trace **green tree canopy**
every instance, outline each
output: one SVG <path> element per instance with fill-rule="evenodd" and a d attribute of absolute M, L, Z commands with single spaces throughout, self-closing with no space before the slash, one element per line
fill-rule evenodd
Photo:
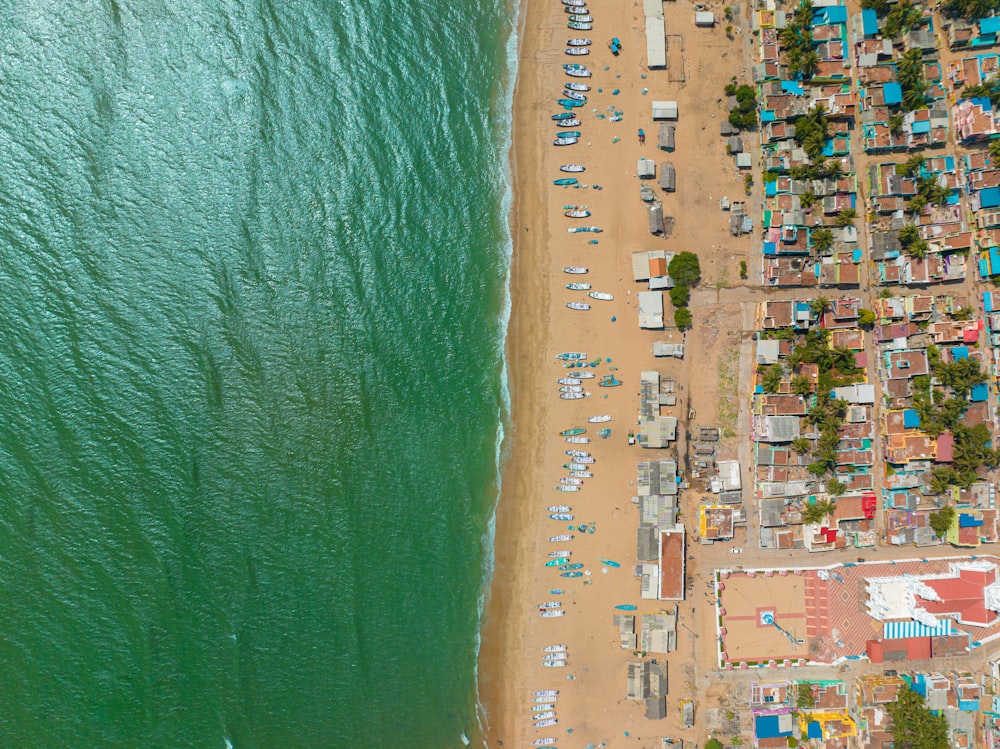
<path fill-rule="evenodd" d="M 685 251 L 677 254 L 671 260 L 668 266 L 668 273 L 675 283 L 681 285 L 689 287 L 697 286 L 700 281 L 701 277 L 700 263 L 698 257 L 695 253 Z"/>
<path fill-rule="evenodd" d="M 863 328 L 869 328 L 873 327 L 876 321 L 876 317 L 874 311 L 863 307 L 859 312 L 858 325 Z"/>
<path fill-rule="evenodd" d="M 690 294 L 688 287 L 684 285 L 678 284 L 673 287 L 670 291 L 670 297 L 672 304 L 676 307 L 683 307 L 687 305 L 689 300 Z"/>
<path fill-rule="evenodd" d="M 887 709 L 892 720 L 891 725 L 894 749 L 949 749 L 948 730 L 947 719 L 942 715 L 934 714 L 927 708 L 923 697 L 908 688 L 898 693 L 896 701 L 888 704 Z"/>
<path fill-rule="evenodd" d="M 950 505 L 946 505 L 936 512 L 930 513 L 928 519 L 930 525 L 938 537 L 944 537 L 954 520 L 956 513 L 955 509 Z"/>
<path fill-rule="evenodd" d="M 832 501 L 826 500 L 822 500 L 806 506 L 802 514 L 803 520 L 807 523 L 819 523 L 829 515 L 835 511 L 835 505 Z"/>
<path fill-rule="evenodd" d="M 692 324 L 692 316 L 689 310 L 684 307 L 680 307 L 674 310 L 674 319 L 675 325 L 680 331 L 688 330 Z"/>

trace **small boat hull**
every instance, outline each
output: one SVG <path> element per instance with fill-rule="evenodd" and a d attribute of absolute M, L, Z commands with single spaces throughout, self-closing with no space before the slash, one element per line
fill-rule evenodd
<path fill-rule="evenodd" d="M 580 427 L 564 430 L 560 432 L 560 436 L 574 436 L 582 434 L 586 432 L 586 428 Z"/>
<path fill-rule="evenodd" d="M 577 164 L 566 164 L 559 167 L 560 171 L 568 173 L 581 173 L 586 170 L 585 166 Z"/>
<path fill-rule="evenodd" d="M 589 437 L 575 436 L 577 437 L 566 437 L 565 440 L 567 443 L 576 444 L 587 444 L 591 441 Z"/>
<path fill-rule="evenodd" d="M 564 353 L 557 354 L 555 358 L 566 361 L 579 361 L 586 360 L 588 355 L 582 352 L 562 352 Z"/>
<path fill-rule="evenodd" d="M 588 38 L 574 38 L 567 40 L 566 44 L 570 47 L 587 47 L 592 44 L 592 40 Z"/>
<path fill-rule="evenodd" d="M 578 179 L 574 178 L 563 178 L 552 181 L 555 186 L 566 186 L 573 185 L 578 183 Z"/>
<path fill-rule="evenodd" d="M 560 521 L 571 521 L 574 519 L 574 515 L 566 513 L 554 513 L 549 515 L 549 519 Z"/>
<path fill-rule="evenodd" d="M 583 31 L 589 31 L 593 30 L 593 24 L 586 22 L 576 22 L 570 21 L 567 25 L 568 28 L 572 30 Z"/>
<path fill-rule="evenodd" d="M 559 566 L 560 571 L 570 571 L 580 569 L 582 569 L 584 565 L 581 563 L 574 563 L 572 564 L 566 564 Z"/>
<path fill-rule="evenodd" d="M 590 51 L 588 47 L 567 47 L 564 51 L 566 55 L 575 56 L 585 56 L 590 54 Z"/>
<path fill-rule="evenodd" d="M 586 397 L 584 393 L 573 393 L 565 392 L 560 394 L 560 399 L 567 400 L 575 400 L 582 399 Z"/>
<path fill-rule="evenodd" d="M 576 275 L 580 275 L 589 273 L 589 268 L 584 267 L 569 266 L 571 267 L 564 267 L 563 270 L 564 273 Z"/>
<path fill-rule="evenodd" d="M 614 298 L 612 294 L 604 292 L 593 291 L 587 295 L 592 298 L 597 300 L 608 301 L 612 301 Z"/>
<path fill-rule="evenodd" d="M 616 561 L 602 558 L 598 560 L 603 564 L 607 566 L 616 568 L 620 568 L 620 564 Z"/>
<path fill-rule="evenodd" d="M 574 571 L 568 572 L 560 573 L 560 576 L 566 578 L 579 578 L 583 576 L 583 572 Z"/>
<path fill-rule="evenodd" d="M 555 490 L 561 492 L 576 492 L 580 491 L 580 486 L 572 485 L 562 485 L 562 484 L 555 487 Z"/>
<path fill-rule="evenodd" d="M 557 127 L 561 127 L 565 128 L 572 127 L 577 127 L 581 125 L 580 120 L 574 119 L 565 119 L 556 123 Z"/>
<path fill-rule="evenodd" d="M 572 77 L 583 78 L 590 78 L 593 74 L 588 70 L 569 70 L 569 69 L 564 72 L 568 75 Z"/>
<path fill-rule="evenodd" d="M 573 138 L 577 139 L 581 137 L 581 132 L 573 130 L 568 130 L 563 132 L 562 132 L 555 135 L 556 138 Z"/>
<path fill-rule="evenodd" d="M 585 103 L 584 101 L 576 100 L 568 98 L 557 99 L 557 104 L 564 107 L 569 108 L 575 108 L 582 107 Z"/>
<path fill-rule="evenodd" d="M 568 290 L 581 291 L 585 291 L 590 289 L 591 285 L 588 283 L 570 283 L 565 285 Z"/>
<path fill-rule="evenodd" d="M 589 304 L 582 302 L 569 302 L 564 305 L 570 309 L 580 311 L 586 311 L 591 308 Z"/>
<path fill-rule="evenodd" d="M 546 509 L 550 512 L 561 513 L 571 512 L 572 508 L 568 506 L 561 505 L 559 506 L 550 506 Z"/>
<path fill-rule="evenodd" d="M 628 611 L 633 611 L 638 608 L 634 605 L 628 604 L 619 605 L 615 606 L 615 609 L 619 610 Z"/>
<path fill-rule="evenodd" d="M 613 416 L 607 415 L 600 415 L 596 416 L 590 417 L 586 420 L 590 423 L 603 423 L 612 421 Z"/>
<path fill-rule="evenodd" d="M 578 141 L 578 139 L 574 137 L 560 138 L 553 139 L 553 145 L 558 146 L 568 146 L 576 144 Z"/>

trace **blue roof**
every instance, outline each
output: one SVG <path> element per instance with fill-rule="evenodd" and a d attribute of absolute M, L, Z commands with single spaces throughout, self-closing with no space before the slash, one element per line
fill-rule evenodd
<path fill-rule="evenodd" d="M 980 527 L 983 525 L 983 521 L 981 517 L 977 517 L 971 514 L 963 512 L 960 512 L 958 516 L 959 523 L 959 527 Z"/>
<path fill-rule="evenodd" d="M 930 121 L 920 121 L 912 123 L 911 128 L 912 132 L 918 134 L 925 134 L 931 132 L 931 125 Z"/>
<path fill-rule="evenodd" d="M 805 91 L 801 81 L 793 80 L 781 80 L 781 88 L 783 92 L 799 95 L 804 95 Z"/>
<path fill-rule="evenodd" d="M 996 247 L 991 247 L 988 252 L 990 264 L 993 273 L 1000 272 L 1000 248 Z"/>
<path fill-rule="evenodd" d="M 873 8 L 862 9 L 862 19 L 863 35 L 868 36 L 877 35 L 879 28 L 877 14 Z"/>
<path fill-rule="evenodd" d="M 988 291 L 983 293 L 983 299 L 984 311 L 988 313 L 992 312 L 994 308 L 993 307 L 992 292 Z"/>
<path fill-rule="evenodd" d="M 776 255 L 776 243 L 772 242 L 765 242 L 763 248 L 763 255 Z"/>
<path fill-rule="evenodd" d="M 846 6 L 830 6 L 817 9 L 814 11 L 811 23 L 812 26 L 846 23 L 848 19 L 848 15 Z"/>
<path fill-rule="evenodd" d="M 883 624 L 883 639 L 900 639 L 912 637 L 945 636 L 955 633 L 951 618 L 940 619 L 936 626 L 930 627 L 913 620 L 899 621 L 888 621 Z"/>
<path fill-rule="evenodd" d="M 969 350 L 967 346 L 957 346 L 952 349 L 952 354 L 955 361 L 963 360 L 968 359 L 969 355 Z"/>
<path fill-rule="evenodd" d="M 901 85 L 897 82 L 888 82 L 883 85 L 883 91 L 884 101 L 886 105 L 893 105 L 902 103 L 902 92 Z"/>
<path fill-rule="evenodd" d="M 903 413 L 903 424 L 905 428 L 918 428 L 920 425 L 920 418 L 918 412 L 914 409 L 906 409 Z"/>
<path fill-rule="evenodd" d="M 979 191 L 980 205 L 981 209 L 1000 207 L 1000 187 L 994 186 Z"/>
<path fill-rule="evenodd" d="M 992 105 L 991 101 L 989 97 L 973 97 L 971 100 L 974 104 L 981 107 L 986 111 L 992 111 Z"/>
<path fill-rule="evenodd" d="M 775 738 L 793 735 L 792 729 L 781 733 L 779 726 L 779 715 L 758 715 L 755 719 L 755 734 L 758 739 L 767 738 Z"/>
<path fill-rule="evenodd" d="M 980 383 L 972 388 L 970 392 L 970 398 L 971 402 L 985 402 L 988 398 L 988 385 L 985 383 Z"/>
<path fill-rule="evenodd" d="M 807 735 L 809 739 L 822 739 L 823 737 L 822 727 L 820 723 L 816 721 L 811 721 L 808 725 Z"/>
<path fill-rule="evenodd" d="M 777 194 L 777 180 L 765 183 L 765 194 L 768 198 Z"/>
<path fill-rule="evenodd" d="M 985 34 L 996 33 L 1000 32 L 1000 17 L 987 17 L 979 20 L 980 33 Z"/>

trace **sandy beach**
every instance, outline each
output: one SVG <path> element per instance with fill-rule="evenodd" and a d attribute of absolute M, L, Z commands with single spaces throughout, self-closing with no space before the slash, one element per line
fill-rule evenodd
<path fill-rule="evenodd" d="M 679 382 L 682 400 L 702 424 L 714 423 L 722 400 L 735 417 L 736 362 L 748 304 L 718 304 L 717 288 L 739 286 L 739 260 L 751 261 L 749 238 L 732 239 L 719 198 L 743 199 L 743 183 L 719 134 L 723 89 L 733 75 L 744 77 L 745 20 L 730 40 L 721 26 L 696 29 L 691 5 L 664 5 L 669 39 L 669 70 L 645 70 L 646 46 L 641 3 L 589 2 L 593 31 L 571 31 L 559 0 L 523 0 L 519 27 L 520 59 L 515 101 L 512 314 L 508 343 L 513 425 L 498 512 L 494 585 L 485 615 L 480 667 L 480 686 L 488 746 L 527 746 L 538 737 L 559 737 L 559 747 L 636 746 L 677 732 L 678 700 L 695 689 L 693 663 L 695 656 L 710 670 L 714 644 L 680 634 L 677 652 L 670 654 L 671 684 L 667 720 L 647 721 L 642 702 L 626 700 L 626 664 L 633 654 L 621 648 L 612 619 L 617 605 L 637 605 L 636 614 L 659 612 L 667 602 L 640 601 L 640 584 L 634 576 L 637 511 L 632 503 L 637 461 L 673 457 L 677 450 L 645 450 L 628 444 L 627 435 L 636 422 L 640 371 L 655 369 Z M 635 293 L 645 289 L 632 280 L 631 252 L 657 249 L 698 252 L 704 279 L 692 298 L 693 325 L 684 361 L 654 359 L 650 347 L 666 333 L 639 329 Z M 582 137 L 576 146 L 553 147 L 554 122 L 565 62 L 584 62 L 593 73 L 587 105 L 578 109 Z M 676 164 L 677 192 L 654 189 L 675 226 L 669 240 L 651 235 L 636 173 L 640 156 Z M 568 374 L 554 355 L 562 351 L 579 351 L 607 359 L 586 384 L 591 397 L 574 401 L 559 400 L 557 379 Z M 587 449 L 596 459 L 593 475 L 577 493 L 555 492 L 570 447 Z M 650 104 L 655 98 L 679 101 L 676 151 L 658 151 Z M 533 729 L 530 711 L 534 690 L 559 690 L 556 727 Z M 576 519 L 596 528 L 564 544 L 547 541 L 574 524 L 548 520 L 548 505 L 571 505 Z M 566 549 L 593 574 L 567 580 L 545 564 L 548 551 Z M 682 624 L 689 632 L 710 631 L 708 605 L 695 612 L 691 601 L 681 601 Z M 566 162 L 586 165 L 580 182 L 604 188 L 572 189 L 552 185 Z M 568 234 L 574 220 L 563 216 L 566 205 L 586 205 L 593 215 L 579 223 L 601 227 L 601 234 Z M 566 644 L 570 665 L 560 669 L 541 668 L 543 646 Z M 564 287 L 569 281 L 589 281 L 594 290 L 614 294 L 614 301 L 596 301 Z M 594 40 L 589 57 L 565 56 L 566 39 L 581 36 Z M 541 619 L 535 606 L 558 597 L 567 613 L 563 618 Z M 560 430 L 586 426 L 590 445 L 566 445 Z M 595 386 L 603 374 L 613 374 L 625 384 L 611 389 Z M 732 367 L 732 390 L 725 390 L 716 373 Z M 622 40 L 622 55 L 613 56 L 606 43 L 614 36 Z M 587 266 L 587 276 L 564 275 L 563 266 Z M 698 497 L 692 492 L 683 496 L 682 510 L 697 507 Z M 567 310 L 568 301 L 589 301 L 590 311 Z M 588 416 L 611 414 L 610 424 L 587 424 Z M 688 423 L 686 413 L 678 429 L 681 446 Z M 613 431 L 607 440 L 595 434 L 604 425 Z M 669 329 L 673 312 L 667 299 L 664 312 Z M 619 568 L 602 566 L 600 558 L 617 560 Z M 620 123 L 609 119 L 615 110 L 623 112 Z M 638 128 L 647 134 L 645 145 L 639 143 Z M 689 578 L 698 572 L 689 559 Z M 723 446 L 735 454 L 734 440 Z"/>

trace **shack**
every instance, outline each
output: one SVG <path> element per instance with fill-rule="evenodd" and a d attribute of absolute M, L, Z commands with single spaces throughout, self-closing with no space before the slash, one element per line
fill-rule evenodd
<path fill-rule="evenodd" d="M 697 11 L 695 15 L 695 25 L 699 27 L 714 27 L 716 21 L 714 13 L 707 11 Z"/>
<path fill-rule="evenodd" d="M 674 192 L 676 188 L 676 171 L 674 165 L 670 162 L 662 162 L 660 168 L 660 173 L 659 184 L 662 189 L 667 192 Z"/>
<path fill-rule="evenodd" d="M 675 149 L 675 126 L 670 124 L 661 123 L 659 127 L 659 133 L 658 146 L 661 150 L 672 151 Z"/>
<path fill-rule="evenodd" d="M 656 167 L 654 160 L 643 158 L 639 158 L 637 166 L 637 174 L 640 179 L 655 178 Z"/>
<path fill-rule="evenodd" d="M 651 106 L 652 110 L 652 118 L 655 120 L 678 120 L 678 106 L 676 101 L 657 100 L 652 102 Z"/>
<path fill-rule="evenodd" d="M 648 329 L 662 329 L 664 326 L 664 310 L 663 293 L 660 291 L 646 291 L 638 293 L 639 311 L 639 323 L 641 328 Z"/>
<path fill-rule="evenodd" d="M 662 235 L 665 229 L 662 205 L 659 201 L 649 205 L 648 209 L 649 215 L 649 229 L 652 234 L 657 235 Z"/>

